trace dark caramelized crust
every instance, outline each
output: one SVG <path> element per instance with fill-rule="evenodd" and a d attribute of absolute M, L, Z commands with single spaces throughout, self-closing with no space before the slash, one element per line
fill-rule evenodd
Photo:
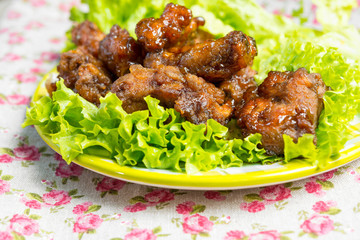
<path fill-rule="evenodd" d="M 96 58 L 89 54 L 84 52 L 81 48 L 78 48 L 78 49 L 65 52 L 60 55 L 60 59 L 59 64 L 57 67 L 57 69 L 59 73 L 59 77 L 63 78 L 64 80 L 64 84 L 69 88 L 73 89 L 75 86 L 75 84 L 78 79 L 78 70 L 81 65 L 87 63 L 91 63 L 101 68 L 103 68 L 103 66 L 102 62 L 96 59 Z"/>
<path fill-rule="evenodd" d="M 83 64 L 79 67 L 78 72 L 78 80 L 75 84 L 75 88 L 79 94 L 81 96 L 90 102 L 96 104 L 100 104 L 100 97 L 104 97 L 109 90 L 112 82 L 110 79 L 102 69 L 91 63 L 86 63 L 88 64 Z"/>
<path fill-rule="evenodd" d="M 249 97 L 249 93 L 252 92 L 251 90 L 258 88 L 254 79 L 254 76 L 257 72 L 249 67 L 242 69 L 231 77 L 231 78 L 220 83 L 219 88 L 223 90 L 226 94 L 226 98 L 225 98 L 227 102 L 231 102 L 231 105 L 235 108 L 240 109 L 245 104 L 246 98 L 252 98 L 251 96 Z"/>
<path fill-rule="evenodd" d="M 155 53 L 151 53 L 147 55 L 144 61 L 144 67 L 155 67 L 160 64 L 178 66 L 183 73 L 190 73 L 201 77 L 210 82 L 219 82 L 229 78 L 241 69 L 252 65 L 254 57 L 257 55 L 257 50 L 255 40 L 239 31 L 233 31 L 224 37 L 216 40 L 199 43 L 187 48 L 187 51 L 177 52 L 172 52 L 165 50 Z"/>
<path fill-rule="evenodd" d="M 188 50 L 187 48 L 188 48 L 196 44 L 202 43 L 209 40 L 213 40 L 214 38 L 214 36 L 210 33 L 206 31 L 201 29 L 197 29 L 196 31 L 192 32 L 181 47 L 182 47 L 181 52 Z"/>
<path fill-rule="evenodd" d="M 57 68 L 60 77 L 64 79 L 64 83 L 68 88 L 72 89 L 76 92 L 79 92 L 80 95 L 89 101 L 98 105 L 100 96 L 105 96 L 106 92 L 108 91 L 112 81 L 110 75 L 101 62 L 91 55 L 83 52 L 79 47 L 78 49 L 69 51 L 61 54 L 59 64 Z M 48 89 L 53 91 L 55 89 L 50 88 L 51 84 Z"/>
<path fill-rule="evenodd" d="M 143 53 L 140 45 L 131 37 L 126 29 L 121 29 L 118 25 L 114 25 L 111 29 L 109 34 L 100 42 L 99 55 L 99 59 L 104 62 L 104 63 L 109 70 L 118 77 L 122 76 L 129 71 L 129 65 L 137 63 L 142 63 Z"/>
<path fill-rule="evenodd" d="M 78 46 L 83 46 L 83 47 L 86 51 L 87 52 L 96 57 L 98 56 L 99 46 L 100 41 L 104 39 L 105 35 L 95 24 L 87 20 L 79 24 L 72 29 L 72 41 Z"/>
<path fill-rule="evenodd" d="M 191 10 L 187 9 L 186 7 L 171 3 L 169 3 L 165 8 L 161 16 L 157 19 L 153 18 L 149 18 L 143 19 L 138 23 L 135 30 L 138 40 L 142 45 L 148 52 L 158 51 L 162 49 L 167 48 L 186 41 L 191 33 L 195 31 L 199 26 L 203 26 L 205 22 L 203 18 L 192 18 Z"/>
<path fill-rule="evenodd" d="M 309 74 L 306 69 L 301 68 L 294 72 L 270 72 L 268 76 L 258 88 L 257 95 L 247 102 L 238 113 L 238 123 L 245 137 L 253 133 L 262 133 L 262 146 L 271 154 L 282 154 L 284 150 L 283 134 L 289 135 L 295 142 L 304 134 L 314 134 L 318 123 L 319 116 L 323 108 L 323 96 L 326 90 L 326 87 L 319 74 Z M 316 136 L 313 141 L 316 143 Z"/>
<path fill-rule="evenodd" d="M 130 68 L 130 73 L 125 75 L 114 82 L 111 89 L 123 102 L 123 108 L 128 112 L 133 112 L 139 110 L 143 110 L 147 108 L 144 97 L 149 95 L 158 99 L 163 106 L 170 107 L 174 107 L 184 117 L 188 120 L 196 124 L 204 123 L 211 118 L 225 125 L 231 113 L 231 106 L 224 104 L 225 95 L 223 91 L 217 88 L 212 84 L 207 82 L 203 79 L 190 74 L 182 74 L 178 68 L 171 66 L 164 66 L 160 65 L 157 69 L 153 69 L 145 68 L 140 65 L 132 65 Z"/>

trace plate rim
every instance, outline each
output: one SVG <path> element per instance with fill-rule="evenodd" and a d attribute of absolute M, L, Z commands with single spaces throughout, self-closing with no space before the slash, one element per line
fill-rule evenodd
<path fill-rule="evenodd" d="M 350 148 L 342 152 L 340 157 L 336 160 L 330 161 L 324 167 L 320 168 L 305 161 L 297 160 L 293 160 L 274 169 L 269 169 L 242 173 L 230 174 L 225 173 L 221 174 L 217 171 L 202 172 L 201 175 L 192 175 L 184 173 L 161 173 L 154 169 L 153 172 L 148 170 L 126 166 L 121 166 L 114 160 L 92 155 L 81 154 L 72 161 L 83 167 L 103 175 L 131 182 L 140 184 L 160 187 L 193 190 L 225 190 L 250 188 L 285 183 L 306 178 L 326 172 L 335 169 L 360 158 L 360 140 Z M 37 100 L 41 97 L 47 95 L 47 92 L 43 85 L 50 75 L 56 72 L 54 69 L 45 75 L 38 85 L 32 97 L 31 103 Z M 34 127 L 42 139 L 56 152 L 60 154 L 60 148 L 45 134 L 42 131 L 38 126 Z"/>

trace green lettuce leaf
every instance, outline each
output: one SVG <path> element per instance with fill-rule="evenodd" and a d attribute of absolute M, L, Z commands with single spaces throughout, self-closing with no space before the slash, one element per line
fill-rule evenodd
<path fill-rule="evenodd" d="M 196 125 L 184 120 L 173 108 L 166 109 L 159 105 L 159 100 L 149 96 L 145 98 L 149 110 L 135 112 L 128 115 L 121 106 L 122 102 L 113 93 L 109 93 L 100 100 L 100 106 L 96 107 L 65 86 L 63 80 L 57 82 L 57 89 L 53 94 L 53 98 L 43 97 L 33 103 L 26 113 L 27 118 L 23 126 L 38 125 L 42 131 L 49 136 L 54 143 L 59 145 L 61 155 L 69 163 L 80 154 L 94 154 L 114 158 L 120 165 L 141 166 L 149 168 L 169 169 L 176 171 L 185 171 L 190 174 L 202 171 L 208 171 L 217 167 L 226 168 L 232 166 L 240 166 L 245 162 L 260 162 L 265 163 L 274 161 L 274 157 L 264 155 L 265 151 L 259 147 L 261 140 L 261 134 L 253 135 L 243 140 L 230 138 L 228 132 L 228 128 L 211 119 L 205 124 Z"/>
<path fill-rule="evenodd" d="M 332 26 L 347 26 L 353 9 L 357 6 L 357 1 L 355 0 L 313 0 L 313 2 L 317 7 L 316 16 L 317 20 L 323 27 Z"/>
<path fill-rule="evenodd" d="M 338 157 L 340 151 L 350 136 L 347 125 L 360 111 L 360 49 L 359 45 L 360 35 L 357 29 L 347 24 L 352 8 L 357 5 L 354 0 L 337 1 L 315 0 L 318 21 L 323 24 L 322 30 L 311 29 L 297 24 L 285 17 L 268 13 L 253 1 L 243 0 L 212 0 L 208 1 L 192 0 L 176 0 L 171 2 L 182 4 L 191 9 L 194 16 L 202 16 L 207 20 L 204 28 L 220 38 L 232 30 L 240 30 L 256 39 L 259 55 L 255 59 L 253 68 L 258 71 L 257 82 L 261 83 L 270 71 L 293 71 L 304 66 L 309 72 L 320 73 L 326 85 L 332 88 L 324 95 L 324 109 L 319 120 L 319 125 L 316 132 L 317 146 L 314 145 L 314 136 L 304 134 L 295 144 L 290 137 L 284 135 L 284 157 L 268 156 L 260 146 L 261 134 L 255 134 L 243 139 L 238 132 L 235 121 L 231 121 L 226 127 L 210 119 L 207 124 L 195 125 L 186 121 L 173 109 L 165 109 L 159 105 L 159 101 L 150 97 L 145 98 L 149 109 L 128 114 L 121 108 L 121 102 L 115 95 L 110 93 L 103 98 L 98 108 L 88 102 L 63 85 L 63 81 L 58 82 L 58 90 L 54 93 L 53 98 L 45 97 L 33 103 L 27 111 L 25 125 L 37 125 L 58 144 L 62 155 L 69 162 L 81 153 L 96 154 L 112 158 L 122 165 L 139 166 L 151 168 L 170 169 L 176 171 L 185 171 L 190 174 L 200 171 L 208 171 L 217 167 L 240 166 L 244 163 L 260 163 L 264 164 L 282 160 L 286 162 L 299 157 L 312 164 L 322 167 L 330 160 Z M 104 32 L 108 32 L 113 24 L 117 24 L 126 29 L 135 37 L 134 30 L 137 22 L 144 17 L 159 17 L 169 0 L 146 1 L 86 0 L 89 12 L 83 12 L 76 8 L 71 9 L 71 19 L 77 23 L 87 19 L 96 23 Z M 75 47 L 69 40 L 66 50 Z"/>

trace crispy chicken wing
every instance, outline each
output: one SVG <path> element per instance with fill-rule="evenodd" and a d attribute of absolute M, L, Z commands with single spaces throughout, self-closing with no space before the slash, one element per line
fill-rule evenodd
<path fill-rule="evenodd" d="M 309 74 L 306 69 L 301 68 L 294 72 L 278 72 L 272 71 L 259 87 L 256 96 L 249 100 L 238 113 L 238 123 L 244 135 L 246 136 L 252 133 L 262 133 L 262 144 L 269 154 L 283 154 L 284 147 L 283 134 L 289 135 L 295 141 L 304 134 L 315 134 L 319 116 L 323 108 L 323 96 L 326 90 L 326 87 L 319 74 Z M 316 136 L 313 141 L 316 143 Z"/>
<path fill-rule="evenodd" d="M 174 107 L 184 117 L 188 120 L 196 124 L 204 123 L 211 118 L 225 125 L 231 113 L 231 106 L 224 104 L 225 95 L 223 91 L 217 88 L 212 84 L 207 82 L 203 79 L 190 74 L 182 74 L 179 69 L 173 66 L 166 66 L 160 65 L 155 69 L 144 68 L 140 65 L 132 65 L 130 68 L 130 73 L 125 75 L 114 82 L 111 89 L 123 102 L 123 108 L 128 112 L 133 112 L 138 110 L 142 110 L 148 108 L 143 98 L 149 95 L 158 99 L 163 106 L 170 107 Z"/>
<path fill-rule="evenodd" d="M 135 40 L 135 39 L 131 37 L 126 29 L 121 29 L 118 25 L 114 25 L 111 29 L 109 34 L 100 42 L 99 55 L 99 59 L 103 61 L 107 68 L 118 77 L 122 76 L 129 71 L 129 65 L 137 63 L 142 63 L 143 55 L 141 47 Z"/>
<path fill-rule="evenodd" d="M 241 69 L 252 65 L 253 60 L 257 53 L 256 43 L 252 38 L 239 31 L 234 31 L 219 39 L 196 44 L 190 47 L 188 47 L 186 51 L 177 52 L 173 52 L 166 50 L 154 53 L 149 53 L 144 60 L 144 67 L 155 67 L 160 64 L 178 66 L 183 73 L 190 73 L 201 77 L 210 82 L 219 82 L 229 78 Z"/>
<path fill-rule="evenodd" d="M 161 16 L 157 19 L 153 18 L 149 18 L 143 19 L 138 23 L 135 30 L 138 40 L 144 47 L 146 51 L 150 52 L 157 51 L 179 44 L 183 44 L 188 38 L 191 33 L 195 31 L 199 26 L 203 26 L 205 24 L 205 20 L 199 17 L 195 18 L 192 18 L 192 14 L 190 10 L 183 6 L 171 3 L 169 3 L 165 8 Z"/>
<path fill-rule="evenodd" d="M 95 24 L 87 20 L 75 26 L 72 30 L 72 41 L 78 46 L 83 46 L 84 50 L 89 53 L 96 57 L 98 56 L 99 46 L 100 41 L 104 39 L 105 35 Z"/>

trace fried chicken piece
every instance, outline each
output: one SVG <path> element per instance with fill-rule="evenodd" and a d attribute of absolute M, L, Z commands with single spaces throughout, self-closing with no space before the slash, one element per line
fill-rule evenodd
<path fill-rule="evenodd" d="M 156 81 L 152 81 L 153 78 L 155 80 L 156 70 L 152 69 L 146 69 L 139 65 L 130 65 L 130 73 L 127 74 L 117 79 L 113 84 L 111 88 L 111 92 L 115 93 L 118 98 L 122 100 L 122 107 L 126 112 L 131 113 L 136 111 L 143 110 L 147 109 L 147 105 L 143 98 L 151 94 L 151 93 L 157 85 Z"/>
<path fill-rule="evenodd" d="M 78 46 L 83 46 L 84 50 L 95 57 L 99 56 L 98 55 L 99 49 L 99 45 L 100 41 L 104 39 L 105 35 L 95 24 L 87 20 L 85 20 L 85 21 L 75 26 L 72 30 L 72 41 Z"/>
<path fill-rule="evenodd" d="M 181 52 L 171 52 L 167 50 L 154 53 L 149 53 L 144 60 L 144 67 L 155 67 L 161 64 L 165 65 L 178 66 L 183 73 L 190 73 L 201 77 L 210 82 L 219 82 L 229 78 L 241 69 L 252 65 L 254 57 L 257 55 L 257 50 L 255 40 L 252 38 L 239 31 L 232 31 L 224 37 L 213 41 L 207 41 L 193 45 L 185 51 Z"/>
<path fill-rule="evenodd" d="M 231 113 L 231 106 L 224 104 L 225 95 L 223 91 L 217 88 L 212 84 L 207 82 L 203 79 L 190 74 L 182 74 L 178 68 L 173 66 L 166 66 L 160 65 L 155 69 L 144 68 L 140 65 L 132 65 L 130 68 L 130 73 L 125 75 L 114 82 L 111 89 L 123 102 L 123 107 L 125 111 L 130 112 L 147 109 L 144 97 L 149 95 L 160 100 L 161 105 L 174 108 L 184 117 L 188 120 L 196 124 L 204 123 L 211 118 L 225 125 Z"/>
<path fill-rule="evenodd" d="M 192 14 L 190 10 L 183 6 L 171 3 L 166 5 L 166 6 L 162 14 L 159 19 L 151 18 L 142 19 L 136 26 L 135 32 L 140 43 L 144 47 L 147 52 L 159 51 L 159 50 L 173 46 L 177 44 L 181 44 L 187 40 L 190 34 L 196 30 L 199 26 L 203 26 L 205 24 L 205 20 L 202 17 L 192 18 Z"/>
<path fill-rule="evenodd" d="M 74 50 L 71 50 L 67 52 L 65 52 L 60 55 L 60 59 L 59 64 L 57 67 L 57 71 L 59 72 L 59 77 L 63 78 L 64 80 L 64 84 L 69 88 L 74 89 L 76 81 L 77 81 L 79 76 L 78 71 L 79 67 L 83 64 L 90 63 L 102 69 L 102 71 L 107 72 L 102 63 L 102 62 L 97 59 L 91 55 L 87 53 L 86 53 L 81 47 Z"/>
<path fill-rule="evenodd" d="M 249 94 L 254 92 L 253 90 L 257 89 L 257 85 L 254 79 L 254 76 L 257 72 L 249 67 L 242 69 L 231 77 L 231 78 L 220 83 L 219 88 L 225 92 L 226 96 L 226 101 L 230 101 L 233 108 L 241 109 L 245 102 L 253 97 Z"/>
<path fill-rule="evenodd" d="M 238 123 L 245 137 L 253 133 L 262 133 L 262 144 L 269 154 L 283 154 L 284 148 L 283 134 L 289 135 L 295 141 L 304 134 L 311 134 L 315 135 L 315 130 L 318 124 L 318 119 L 323 107 L 323 96 L 327 88 L 323 82 L 320 75 L 315 73 L 309 74 L 306 69 L 301 68 L 294 72 L 274 72 L 276 71 L 269 72 L 268 76 L 259 87 L 257 92 L 257 96 L 248 101 L 238 113 Z M 313 142 L 316 143 L 316 135 Z"/>
<path fill-rule="evenodd" d="M 191 34 L 185 42 L 183 47 L 190 47 L 196 44 L 202 43 L 208 40 L 212 40 L 216 37 L 210 33 L 202 29 L 200 29 L 198 28 L 197 30 L 191 33 Z M 186 51 L 186 49 L 181 50 L 184 51 Z"/>
<path fill-rule="evenodd" d="M 75 84 L 75 88 L 80 95 L 88 101 L 98 105 L 100 104 L 100 97 L 104 97 L 110 89 L 112 81 L 111 80 L 102 69 L 91 63 L 87 63 L 81 65 L 78 70 L 78 79 Z"/>
<path fill-rule="evenodd" d="M 82 51 L 80 47 L 78 49 L 69 51 L 61 54 L 59 64 L 57 68 L 60 77 L 64 79 L 64 84 L 69 88 L 74 90 L 74 92 L 78 92 L 84 98 L 93 103 L 98 104 L 100 96 L 104 96 L 109 89 L 112 82 L 111 80 L 111 76 L 105 68 L 101 62 L 91 55 Z M 56 89 L 56 85 L 54 89 L 50 84 L 48 90 L 52 91 Z"/>
<path fill-rule="evenodd" d="M 191 33 L 187 39 L 174 46 L 170 47 L 165 50 L 164 49 L 160 52 L 170 53 L 168 54 L 175 54 L 172 56 L 177 57 L 176 53 L 177 54 L 185 52 L 189 50 L 196 44 L 202 43 L 209 40 L 213 40 L 214 36 L 210 33 L 206 31 L 201 29 L 197 29 L 197 30 Z M 150 56 L 157 57 L 160 55 L 149 53 L 146 55 L 151 58 Z"/>
<path fill-rule="evenodd" d="M 142 63 L 143 55 L 141 46 L 130 35 L 126 29 L 121 29 L 118 25 L 114 25 L 111 29 L 109 34 L 100 42 L 99 55 L 99 59 L 103 61 L 107 68 L 111 71 L 118 77 L 122 76 L 129 71 L 129 67 L 131 64 Z"/>

